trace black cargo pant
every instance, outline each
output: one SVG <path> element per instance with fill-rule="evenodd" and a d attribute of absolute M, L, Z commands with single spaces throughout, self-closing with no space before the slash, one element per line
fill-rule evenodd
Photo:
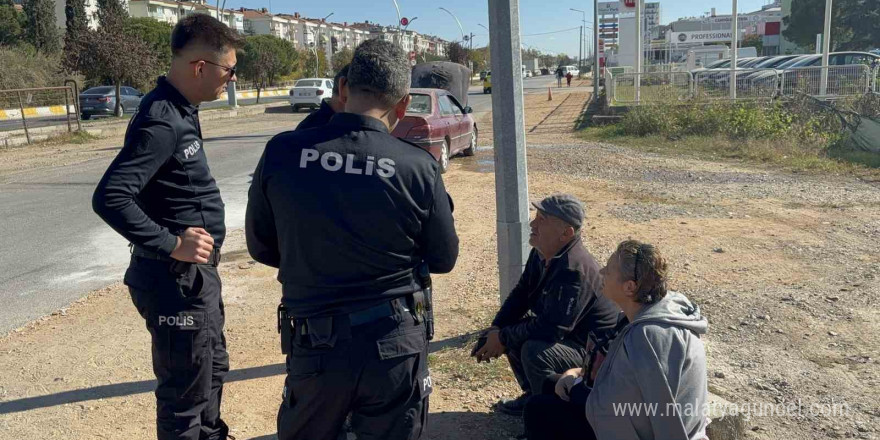
<path fill-rule="evenodd" d="M 576 342 L 568 340 L 557 342 L 552 342 L 536 339 L 530 339 L 518 346 L 507 347 L 507 357 L 515 377 L 522 390 L 526 393 L 535 394 L 541 394 L 544 387 L 544 383 L 548 376 L 565 372 L 570 369 L 583 366 L 584 359 L 586 355 L 586 349 Z"/>
<path fill-rule="evenodd" d="M 216 266 L 191 264 L 186 272 L 179 275 L 171 272 L 169 262 L 133 257 L 124 281 L 129 287 L 133 303 L 145 321 L 152 338 L 152 355 L 153 367 L 158 383 L 155 393 L 157 400 L 157 432 L 159 440 L 181 439 L 190 440 L 226 440 L 229 427 L 220 419 L 220 410 L 223 381 L 229 369 L 229 361 L 223 329 L 225 317 L 220 280 Z"/>
<path fill-rule="evenodd" d="M 352 413 L 351 426 L 358 440 L 418 440 L 426 429 L 428 412 L 428 397 L 432 390 L 432 383 L 427 364 L 427 343 L 424 323 L 416 324 L 411 314 L 395 306 L 396 314 L 368 323 L 351 327 L 347 315 L 333 318 L 334 339 L 329 346 L 313 347 L 309 337 L 298 332 L 291 340 L 290 353 L 287 357 L 287 375 L 277 420 L 278 440 L 336 440 L 348 413 Z"/>

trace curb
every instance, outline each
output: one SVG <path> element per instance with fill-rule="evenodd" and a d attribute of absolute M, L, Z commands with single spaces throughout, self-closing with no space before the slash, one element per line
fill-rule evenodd
<path fill-rule="evenodd" d="M 271 103 L 246 106 L 230 110 L 207 110 L 199 116 L 201 122 L 222 119 L 227 119 L 264 113 L 267 108 L 290 106 L 287 102 L 280 103 Z M 125 120 L 91 126 L 84 126 L 82 130 L 94 136 L 105 137 L 123 135 L 128 127 L 129 120 Z M 68 133 L 66 125 L 51 126 L 29 129 L 32 142 L 40 142 Z M 0 149 L 27 145 L 27 139 L 23 130 L 14 130 L 16 131 L 0 132 Z"/>
<path fill-rule="evenodd" d="M 26 117 L 54 116 L 65 115 L 65 106 L 60 105 L 55 106 L 33 107 L 24 108 L 24 113 Z M 21 109 L 0 109 L 0 121 L 21 119 Z M 287 96 L 289 93 L 289 89 L 285 88 L 264 89 L 260 94 L 261 97 L 276 96 Z M 237 99 L 248 99 L 257 97 L 257 90 L 247 90 L 245 91 L 236 91 Z M 223 92 L 220 98 L 212 102 L 228 101 L 228 97 L 227 93 Z M 76 114 L 76 107 L 72 104 L 68 106 L 68 113 Z"/>

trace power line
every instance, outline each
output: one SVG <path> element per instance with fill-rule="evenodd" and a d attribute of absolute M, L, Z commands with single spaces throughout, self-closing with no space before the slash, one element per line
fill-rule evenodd
<path fill-rule="evenodd" d="M 533 36 L 545 35 L 559 33 L 567 32 L 580 29 L 580 26 L 576 27 L 575 27 L 567 29 L 542 33 L 528 34 L 521 35 L 522 37 Z"/>

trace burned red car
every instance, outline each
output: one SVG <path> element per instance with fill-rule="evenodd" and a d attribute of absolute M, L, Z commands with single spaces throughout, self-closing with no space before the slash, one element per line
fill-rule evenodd
<path fill-rule="evenodd" d="M 475 155 L 478 130 L 470 107 L 464 106 L 448 91 L 441 89 L 413 88 L 410 92 L 412 99 L 405 116 L 391 134 L 416 144 L 430 152 L 439 162 L 444 173 L 448 169 L 449 158 L 458 154 L 469 156 Z"/>

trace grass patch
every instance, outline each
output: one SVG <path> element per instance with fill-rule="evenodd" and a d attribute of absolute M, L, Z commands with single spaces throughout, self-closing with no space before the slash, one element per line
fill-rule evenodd
<path fill-rule="evenodd" d="M 880 178 L 880 155 L 846 148 L 846 137 L 841 120 L 831 109 L 805 101 L 767 103 L 696 103 L 688 105 L 633 107 L 617 124 L 583 129 L 578 136 L 587 140 L 609 142 L 649 152 L 678 155 L 688 155 L 702 159 L 730 159 L 779 166 L 794 171 L 854 174 Z"/>
<path fill-rule="evenodd" d="M 429 364 L 432 371 L 454 381 L 467 382 L 469 387 L 482 388 L 491 383 L 500 381 L 508 382 L 514 379 L 508 367 L 508 363 L 503 356 L 488 363 L 478 363 L 469 355 L 474 342 L 470 342 L 462 348 L 448 348 L 429 355 Z"/>
<path fill-rule="evenodd" d="M 31 145 L 54 145 L 69 144 L 80 145 L 90 143 L 100 138 L 83 130 L 80 131 L 68 132 L 50 137 L 43 141 L 35 142 Z"/>

